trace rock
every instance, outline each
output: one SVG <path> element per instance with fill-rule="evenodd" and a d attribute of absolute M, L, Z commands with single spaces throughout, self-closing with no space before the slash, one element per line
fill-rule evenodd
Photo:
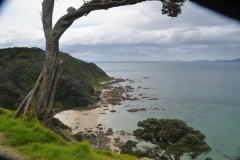
<path fill-rule="evenodd" d="M 120 140 L 119 136 L 118 138 L 114 138 L 114 142 L 115 140 L 114 145 L 116 147 L 120 147 L 124 145 L 124 142 Z"/>
<path fill-rule="evenodd" d="M 127 135 L 130 136 L 133 134 L 128 132 L 127 131 Z"/>
<path fill-rule="evenodd" d="M 114 109 L 110 110 L 110 112 L 114 112 L 112 113 L 116 112 L 116 110 L 112 110 Z"/>
<path fill-rule="evenodd" d="M 149 97 L 142 97 L 143 99 L 146 98 L 151 98 Z"/>
<path fill-rule="evenodd" d="M 72 129 L 68 126 L 64 124 L 58 119 L 54 117 L 53 119 L 52 117 L 52 125 L 55 127 L 57 127 L 68 130 L 70 132 L 72 132 Z"/>
<path fill-rule="evenodd" d="M 151 88 L 143 88 L 143 90 L 149 89 Z"/>
<path fill-rule="evenodd" d="M 125 86 L 126 93 L 127 92 L 129 92 L 134 90 L 135 89 L 131 86 Z"/>
<path fill-rule="evenodd" d="M 151 107 L 150 109 L 153 110 L 161 110 L 159 108 L 155 108 Z"/>
<path fill-rule="evenodd" d="M 91 133 L 93 131 L 91 130 L 87 130 L 88 133 Z"/>
<path fill-rule="evenodd" d="M 125 136 L 126 132 L 125 134 L 125 131 L 120 131 L 120 133 L 118 133 L 122 136 Z"/>
<path fill-rule="evenodd" d="M 73 135 L 75 139 L 79 142 L 80 142 L 85 139 L 84 138 L 83 132 L 79 132 Z"/>
<path fill-rule="evenodd" d="M 97 135 L 96 135 L 92 133 L 90 135 L 89 133 L 86 137 L 86 138 L 93 147 L 97 147 L 98 143 L 98 142 L 97 138 L 98 139 Z"/>
<path fill-rule="evenodd" d="M 98 148 L 101 149 L 105 148 L 106 149 L 110 149 L 110 146 L 108 145 L 107 144 L 111 142 L 111 139 L 110 138 L 103 135 L 102 137 L 98 137 L 99 141 L 99 144 Z"/>
<path fill-rule="evenodd" d="M 142 111 L 146 111 L 146 108 L 143 108 L 139 109 L 132 109 L 126 110 L 129 112 L 133 112 Z"/>
<path fill-rule="evenodd" d="M 130 109 L 126 111 L 130 112 L 136 112 L 140 110 L 138 109 Z"/>
<path fill-rule="evenodd" d="M 109 149 L 109 145 L 108 144 L 110 143 L 111 139 L 106 136 L 103 131 L 101 131 L 96 134 L 92 133 L 87 133 L 79 132 L 75 134 L 74 135 L 75 139 L 80 142 L 80 141 L 84 140 L 88 140 L 91 146 L 96 147 L 94 148 L 104 149 L 102 148 L 107 149 Z"/>
<path fill-rule="evenodd" d="M 152 99 L 148 99 L 151 100 L 159 100 L 159 98 L 150 98 Z"/>
<path fill-rule="evenodd" d="M 108 128 L 108 130 L 106 132 L 106 136 L 109 136 L 114 134 L 113 129 L 112 128 Z"/>

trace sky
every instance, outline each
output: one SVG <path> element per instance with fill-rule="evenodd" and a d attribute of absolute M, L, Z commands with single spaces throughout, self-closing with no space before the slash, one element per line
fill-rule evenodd
<path fill-rule="evenodd" d="M 90 62 L 109 61 L 170 61 L 181 60 L 185 61 L 200 60 L 214 60 L 218 59 L 225 60 L 240 58 L 240 22 L 226 17 L 205 8 L 201 7 L 194 3 L 187 1 L 182 8 L 182 14 L 175 18 L 169 17 L 161 13 L 162 4 L 158 1 L 150 1 L 135 5 L 118 7 L 106 10 L 96 11 L 92 12 L 88 15 L 80 18 L 74 22 L 72 26 L 64 33 L 60 40 L 60 51 L 67 53 L 76 58 Z M 38 47 L 45 50 L 45 40 L 40 16 L 42 0 L 26 0 L 22 1 L 16 0 L 8 0 L 0 10 L 0 48 L 17 47 Z M 56 0 L 53 17 L 53 26 L 61 16 L 67 13 L 68 7 L 79 8 L 84 2 L 80 0 Z"/>

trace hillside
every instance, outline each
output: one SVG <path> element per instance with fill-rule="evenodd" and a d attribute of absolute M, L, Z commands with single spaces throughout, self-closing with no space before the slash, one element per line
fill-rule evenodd
<path fill-rule="evenodd" d="M 38 48 L 16 48 L 12 48 L 0 49 L 0 107 L 4 107 L 12 110 L 16 109 L 18 105 L 32 88 L 34 85 L 43 67 L 44 60 L 45 56 L 44 51 Z M 99 100 L 100 89 L 104 88 L 99 82 L 111 79 L 98 67 L 92 63 L 87 63 L 74 58 L 69 55 L 65 53 L 60 53 L 60 57 L 63 61 L 62 66 L 62 70 L 57 86 L 53 107 L 59 110 L 63 110 L 68 109 L 79 107 L 84 108 L 89 104 L 93 104 Z"/>
<path fill-rule="evenodd" d="M 216 60 L 213 62 L 240 62 L 240 58 L 236 58 L 238 59 L 228 60 Z"/>

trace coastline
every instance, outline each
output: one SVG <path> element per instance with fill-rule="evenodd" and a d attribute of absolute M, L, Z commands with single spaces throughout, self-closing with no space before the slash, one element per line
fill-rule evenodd
<path fill-rule="evenodd" d="M 147 100 L 154 101 L 159 99 L 157 98 L 146 97 L 144 92 L 141 94 L 133 94 L 134 91 L 146 90 L 151 88 L 146 88 L 139 86 L 134 85 L 131 83 L 141 83 L 141 81 L 136 81 L 128 79 L 114 79 L 107 82 L 101 83 L 106 85 L 107 89 L 102 90 L 100 97 L 101 100 L 95 105 L 90 105 L 84 109 L 79 109 L 69 110 L 63 111 L 55 115 L 54 117 L 60 120 L 64 124 L 71 128 L 71 132 L 78 141 L 84 140 L 88 140 L 92 147 L 102 149 L 109 149 L 115 152 L 120 153 L 120 147 L 125 144 L 126 141 L 130 139 L 134 139 L 131 132 L 123 129 L 117 128 L 110 128 L 111 119 L 105 117 L 105 114 L 110 114 L 114 116 L 120 112 L 114 109 L 115 106 L 120 105 L 128 103 L 125 107 L 130 107 L 126 112 L 143 112 L 149 110 L 156 110 L 163 111 L 164 108 L 151 107 L 145 108 L 130 108 L 133 107 L 129 105 L 131 101 L 145 101 Z M 149 77 L 143 77 L 143 79 L 149 79 Z"/>
<path fill-rule="evenodd" d="M 93 131 L 97 130 L 95 129 L 98 124 L 98 120 L 101 114 L 106 114 L 106 111 L 111 109 L 113 105 L 119 104 L 121 100 L 119 97 L 121 93 L 119 93 L 119 90 L 114 90 L 111 85 L 126 81 L 127 80 L 119 79 L 115 79 L 105 82 L 101 83 L 107 85 L 107 89 L 102 90 L 101 94 L 100 95 L 100 101 L 94 105 L 90 105 L 86 108 L 80 109 L 76 109 L 66 110 L 58 113 L 53 117 L 58 119 L 63 123 L 72 129 L 72 133 L 75 134 L 75 133 L 91 129 Z"/>
<path fill-rule="evenodd" d="M 107 86 L 107 89 L 102 90 L 100 97 L 101 100 L 93 106 L 89 106 L 89 108 L 85 109 L 76 109 L 68 110 L 58 113 L 53 117 L 60 120 L 63 124 L 68 126 L 70 128 L 73 135 L 80 135 L 84 137 L 84 139 L 88 139 L 91 145 L 96 148 L 101 148 L 110 149 L 115 152 L 119 152 L 119 148 L 125 143 L 121 140 L 132 134 L 130 133 L 125 133 L 125 131 L 116 131 L 116 133 L 113 132 L 112 128 L 106 128 L 99 120 L 100 114 L 106 114 L 106 111 L 115 112 L 113 108 L 114 105 L 120 104 L 123 99 L 122 94 L 124 92 L 124 88 L 112 87 L 113 84 L 117 84 L 121 82 L 126 82 L 126 80 L 120 79 L 115 79 L 110 81 L 102 83 Z M 100 144 L 99 139 L 102 139 Z"/>
<path fill-rule="evenodd" d="M 132 133 L 127 132 L 126 130 L 122 130 L 118 128 L 109 128 L 108 123 L 112 120 L 110 119 L 101 118 L 101 115 L 110 114 L 116 114 L 120 113 L 114 109 L 114 106 L 120 105 L 124 102 L 137 101 L 141 99 L 144 100 L 159 100 L 156 98 L 144 97 L 144 94 L 140 94 L 135 96 L 131 93 L 140 89 L 145 90 L 151 88 L 142 88 L 141 86 L 135 87 L 130 84 L 135 83 L 135 81 L 128 79 L 114 79 L 107 82 L 101 83 L 106 85 L 107 89 L 102 90 L 100 97 L 101 100 L 95 105 L 90 105 L 84 109 L 79 109 L 69 110 L 63 111 L 55 115 L 54 117 L 60 120 L 64 124 L 71 128 L 71 133 L 76 137 L 80 138 L 79 140 L 85 139 L 89 140 L 91 145 L 96 148 L 103 148 L 110 149 L 115 152 L 119 152 L 119 147 L 121 147 L 127 140 L 132 139 Z M 126 111 L 131 112 L 140 112 L 148 110 L 159 110 L 161 109 L 152 107 L 148 108 L 130 108 Z M 144 79 L 150 77 L 143 77 Z M 125 83 L 123 86 L 121 82 Z M 129 107 L 128 105 L 124 107 Z M 164 110 L 163 107 L 161 110 Z"/>

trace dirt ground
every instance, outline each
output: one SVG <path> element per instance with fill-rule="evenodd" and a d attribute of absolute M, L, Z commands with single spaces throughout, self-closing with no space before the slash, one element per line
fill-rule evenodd
<path fill-rule="evenodd" d="M 17 151 L 16 151 L 12 148 L 4 146 L 1 145 L 3 141 L 5 138 L 3 133 L 0 133 L 0 156 L 1 156 L 0 158 L 1 160 L 1 157 L 8 158 L 6 159 L 13 160 L 23 160 L 23 159 Z"/>

